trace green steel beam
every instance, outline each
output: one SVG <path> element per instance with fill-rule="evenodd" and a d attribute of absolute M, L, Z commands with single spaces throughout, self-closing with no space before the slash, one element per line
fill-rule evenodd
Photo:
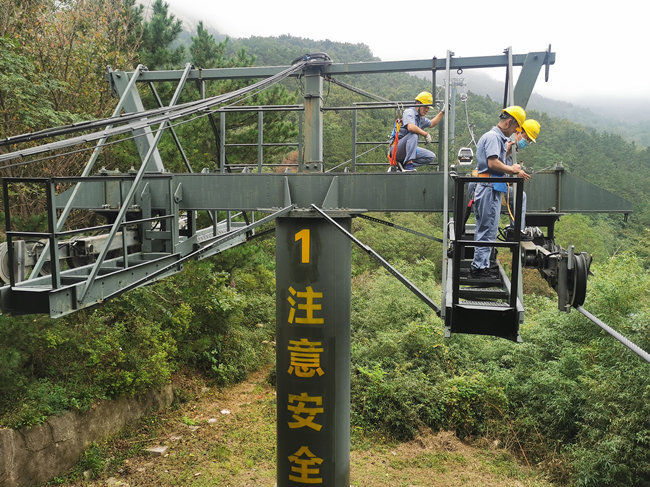
<path fill-rule="evenodd" d="M 313 203 L 328 210 L 399 211 L 443 212 L 443 189 L 444 177 L 442 173 L 415 173 L 407 174 L 391 173 L 369 174 L 349 173 L 337 174 L 325 173 L 280 175 L 272 174 L 202 175 L 198 177 L 184 174 L 174 176 L 175 183 L 181 182 L 184 188 L 183 199 L 180 203 L 181 209 L 200 209 L 205 208 L 227 210 L 273 209 L 292 203 L 305 210 Z M 535 174 L 525 187 L 528 197 L 528 211 L 545 212 L 553 208 L 560 212 L 614 212 L 631 213 L 632 205 L 623 198 L 567 173 L 555 172 Z"/>
<path fill-rule="evenodd" d="M 358 74 L 402 72 L 429 71 L 433 69 L 445 69 L 445 59 L 431 58 L 433 59 L 398 61 L 379 61 L 352 63 L 336 63 L 322 67 L 322 74 L 327 75 Z M 264 66 L 262 67 L 224 68 L 206 69 L 193 69 L 188 76 L 188 80 L 211 80 L 265 78 L 276 74 L 285 69 L 287 66 Z M 507 55 L 502 55 L 492 56 L 464 57 L 451 58 L 450 69 L 467 69 L 501 67 L 507 66 Z M 144 82 L 153 81 L 179 81 L 182 76 L 183 70 L 163 70 L 161 71 L 146 71 L 141 74 L 139 80 Z M 547 53 L 543 51 L 513 56 L 513 66 L 523 66 L 528 56 L 537 55 L 543 58 Z M 549 64 L 555 64 L 555 53 L 551 53 Z M 132 73 L 126 73 L 129 77 Z"/>
<path fill-rule="evenodd" d="M 309 163 L 322 163 L 323 159 L 323 114 L 321 109 L 323 104 L 322 94 L 323 88 L 323 78 L 321 75 L 320 66 L 305 70 L 305 84 L 304 105 L 305 109 L 304 132 L 304 162 Z"/>
<path fill-rule="evenodd" d="M 303 209 L 308 209 L 312 203 L 327 210 L 442 212 L 444 174 L 439 172 L 418 173 L 374 173 L 230 174 L 167 174 L 146 179 L 151 197 L 152 209 L 166 208 L 169 203 L 169 177 L 174 192 L 180 183 L 183 189 L 179 210 L 256 210 L 269 211 L 292 203 Z M 537 173 L 525 185 L 529 212 L 545 212 L 553 209 L 558 212 L 603 213 L 632 213 L 632 204 L 619 196 L 563 171 Z M 119 189 L 115 180 L 99 181 L 95 180 L 82 185 L 72 208 L 116 209 L 119 202 Z M 61 193 L 56 200 L 57 208 L 63 207 L 67 201 L 67 193 Z M 130 182 L 124 182 L 123 191 L 128 193 Z M 454 198 L 451 190 L 450 204 Z"/>
<path fill-rule="evenodd" d="M 579 213 L 630 213 L 634 210 L 632 204 L 623 198 L 592 183 L 570 174 L 562 171 L 556 171 L 552 173 L 534 174 L 531 180 L 527 181 L 524 186 L 527 196 L 527 211 L 536 212 L 548 211 L 552 208 L 556 208 L 558 212 Z"/>
<path fill-rule="evenodd" d="M 514 90 L 514 104 L 519 106 L 526 107 L 538 77 L 541 68 L 545 63 L 546 53 L 535 52 L 527 55 L 516 83 Z"/>
<path fill-rule="evenodd" d="M 143 112 L 145 109 L 139 93 L 137 87 L 129 84 L 131 72 L 127 78 L 123 72 L 110 71 L 108 75 L 110 76 L 112 87 L 120 98 L 124 98 L 123 106 L 125 113 L 138 112 Z M 133 131 L 134 141 L 141 159 L 144 159 L 154 141 L 154 134 L 149 126 Z M 157 148 L 155 148 L 151 156 L 149 164 L 153 168 L 158 171 L 164 171 L 164 165 Z M 178 81 L 182 79 L 186 70 L 180 70 Z"/>

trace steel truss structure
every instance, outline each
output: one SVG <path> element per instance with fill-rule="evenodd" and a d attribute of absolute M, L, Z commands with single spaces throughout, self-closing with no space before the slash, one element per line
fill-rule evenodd
<path fill-rule="evenodd" d="M 149 71 L 141 65 L 132 72 L 108 70 L 107 79 L 119 101 L 111 117 L 8 138 L 1 145 L 31 142 L 49 137 L 87 133 L 0 155 L 0 162 L 11 161 L 96 141 L 95 147 L 79 178 L 3 179 L 8 243 L 4 251 L 10 264 L 1 273 L 9 285 L 0 291 L 0 306 L 14 312 L 45 312 L 58 317 L 119 294 L 150 274 L 167 275 L 180 269 L 180 265 L 161 274 L 159 270 L 208 244 L 211 250 L 200 253 L 203 258 L 243 242 L 255 232 L 246 212 L 273 212 L 293 204 L 294 213 L 309 211 L 312 203 L 327 211 L 355 216 L 370 211 L 416 211 L 443 212 L 446 220 L 455 196 L 448 186 L 449 174 L 447 123 L 440 124 L 439 151 L 444 154 L 444 170 L 426 174 L 357 174 L 356 114 L 360 110 L 408 106 L 413 104 L 385 100 L 333 77 L 350 74 L 431 71 L 434 97 L 438 72 L 445 72 L 445 107 L 449 105 L 450 70 L 496 67 L 506 67 L 506 105 L 509 94 L 514 103 L 525 106 L 542 66 L 547 72 L 556 59 L 550 48 L 546 51 L 513 56 L 510 47 L 500 56 L 457 58 L 449 51 L 445 59 L 384 62 L 334 63 L 323 53 L 302 56 L 289 67 L 267 67 L 196 69 L 189 64 L 181 71 Z M 538 174 L 527 186 L 529 213 L 538 212 L 630 212 L 630 205 L 620 198 L 565 173 L 560 163 L 550 173 Z M 171 122 L 194 116 L 208 116 L 219 144 L 219 173 L 195 173 Z M 43 184 L 47 198 L 49 232 L 22 232 L 12 228 L 9 193 L 12 184 Z M 354 109 L 353 158 L 323 173 L 323 111 L 330 109 Z M 92 173 L 99 155 L 111 137 L 131 133 L 141 159 L 139 169 L 132 174 Z M 305 85 L 304 105 L 276 106 L 220 106 L 266 88 L 289 77 L 302 77 Z M 264 143 L 264 113 L 269 110 L 299 112 L 301 133 L 295 143 Z M 258 116 L 258 144 L 226 144 L 226 117 L 229 112 L 254 111 Z M 264 146 L 297 146 L 299 153 L 298 174 L 264 174 Z M 323 100 L 324 78 L 374 100 L 347 107 L 324 107 Z M 169 130 L 189 174 L 168 174 L 157 146 L 164 131 Z M 110 215 L 110 225 L 63 231 L 68 217 L 77 208 Z M 262 79 L 232 93 L 205 98 L 206 82 L 228 79 Z M 226 159 L 227 146 L 258 145 L 257 163 L 228 165 Z M 202 99 L 176 105 L 186 83 L 197 83 Z M 161 82 L 178 83 L 168 105 L 164 107 L 155 85 Z M 88 263 L 61 270 L 60 261 L 79 254 L 79 240 L 85 243 L 82 253 Z M 137 85 L 148 85 L 158 107 L 146 110 Z M 209 210 L 214 224 L 204 229 L 196 229 L 196 211 Z M 108 232 L 89 244 L 88 232 Z M 443 289 L 447 287 L 447 260 L 443 258 Z M 216 211 L 228 211 L 225 221 L 216 222 Z M 244 222 L 232 220 L 232 211 L 243 212 Z M 445 317 L 447 293 L 443 292 L 440 314 Z M 522 70 L 515 85 L 512 70 L 519 65 Z M 443 247 L 448 248 L 447 223 L 443 229 Z M 57 193 L 62 183 L 74 183 L 73 188 Z M 220 235 L 226 236 L 218 246 L 210 241 Z M 345 165 L 343 175 L 332 171 Z M 49 275 L 42 275 L 44 265 L 49 268 Z M 121 256 L 109 258 L 122 248 Z"/>
<path fill-rule="evenodd" d="M 558 293 L 558 305 L 563 311 L 583 305 L 590 259 L 584 254 L 556 247 L 552 227 L 561 214 L 572 212 L 631 212 L 631 205 L 623 199 L 566 173 L 560 163 L 526 183 L 528 202 L 527 222 L 548 229 L 532 242 L 479 242 L 511 251 L 510 276 L 499 263 L 499 279 L 473 279 L 466 271 L 474 249 L 473 226 L 465 224 L 465 185 L 473 180 L 449 169 L 449 116 L 440 124 L 439 149 L 444 159 L 434 172 L 386 173 L 359 172 L 355 116 L 359 110 L 405 107 L 410 104 L 385 100 L 333 78 L 353 74 L 431 71 L 434 97 L 440 72 L 444 73 L 445 98 L 432 104 L 449 107 L 451 70 L 502 67 L 507 70 L 504 104 L 526 105 L 542 67 L 548 71 L 556 56 L 550 49 L 515 56 L 509 47 L 501 56 L 455 57 L 449 50 L 445 58 L 394 62 L 334 63 L 323 53 L 304 55 L 289 66 L 235 68 L 147 71 L 142 65 L 132 72 L 108 70 L 107 79 L 119 101 L 111 117 L 7 138 L 0 145 L 20 144 L 62 135 L 68 138 L 0 154 L 0 163 L 22 164 L 48 153 L 95 142 L 80 178 L 3 178 L 3 192 L 7 235 L 5 275 L 8 283 L 0 289 L 0 309 L 13 313 L 46 313 L 55 318 L 97 304 L 127 291 L 180 271 L 184 261 L 208 257 L 252 238 L 259 227 L 276 219 L 278 363 L 278 486 L 320 483 L 327 486 L 349 486 L 349 400 L 350 240 L 372 255 L 444 320 L 447 333 L 471 333 L 493 335 L 517 341 L 524 313 L 521 292 L 522 264 L 537 268 Z M 428 296 L 378 254 L 350 234 L 350 218 L 373 212 L 442 212 L 444 220 L 442 232 L 442 289 L 440 303 Z M 324 415 L 325 435 L 303 435 L 281 425 L 292 421 L 282 405 L 309 398 L 287 371 L 313 372 L 287 352 L 309 344 L 313 360 L 322 352 L 322 366 L 308 390 L 319 392 L 314 410 Z M 194 117 L 208 117 L 219 146 L 218 172 L 195 172 L 173 125 Z M 353 109 L 353 158 L 329 169 L 323 158 L 323 111 Z M 257 161 L 228 165 L 226 147 L 226 121 L 229 112 L 257 112 L 258 132 L 257 146 Z M 47 200 L 48 232 L 28 232 L 13 228 L 11 205 L 12 188 L 39 185 Z M 127 135 L 135 143 L 140 158 L 139 167 L 129 174 L 95 171 L 96 160 L 111 138 Z M 304 104 L 284 106 L 235 106 L 231 104 L 291 77 L 300 77 L 304 85 Z M 296 142 L 269 143 L 264 140 L 264 113 L 269 111 L 298 112 L 301 130 Z M 297 146 L 300 155 L 296 173 L 266 173 L 265 146 Z M 322 82 L 327 79 L 374 100 L 349 107 L 324 107 Z M 168 129 L 188 172 L 168 174 L 157 144 Z M 259 80 L 237 91 L 205 98 L 205 83 L 229 79 Z M 80 209 L 104 216 L 108 223 L 88 228 L 65 229 L 69 215 Z M 178 83 L 169 104 L 164 106 L 155 86 L 161 82 Z M 517 188 L 514 205 L 516 229 L 520 224 L 523 180 L 508 178 Z M 201 99 L 177 104 L 187 83 L 197 83 Z M 298 475 L 287 459 L 323 466 L 318 478 L 307 468 Z M 149 85 L 157 106 L 146 110 L 137 85 Z M 212 224 L 199 229 L 197 212 L 208 212 Z M 515 83 L 513 68 L 522 67 Z"/>

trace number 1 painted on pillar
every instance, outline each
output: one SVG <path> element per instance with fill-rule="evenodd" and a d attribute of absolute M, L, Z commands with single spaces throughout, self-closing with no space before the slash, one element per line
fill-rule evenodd
<path fill-rule="evenodd" d="M 302 240 L 301 247 L 301 263 L 310 263 L 310 229 L 303 229 L 295 234 L 295 241 Z"/>

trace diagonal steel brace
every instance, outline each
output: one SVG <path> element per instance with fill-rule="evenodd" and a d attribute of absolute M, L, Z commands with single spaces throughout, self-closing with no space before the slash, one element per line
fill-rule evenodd
<path fill-rule="evenodd" d="M 436 312 L 439 317 L 441 313 L 440 307 L 435 303 L 414 284 L 409 279 L 404 276 L 374 250 L 360 241 L 330 217 L 321 209 L 311 203 L 311 207 L 327 220 L 334 225 L 351 240 L 357 245 L 373 257 L 422 301 Z"/>

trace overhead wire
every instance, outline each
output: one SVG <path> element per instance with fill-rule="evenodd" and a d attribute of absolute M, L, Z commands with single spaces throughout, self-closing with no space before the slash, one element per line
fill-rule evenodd
<path fill-rule="evenodd" d="M 85 147 L 67 152 L 48 155 L 43 157 L 6 165 L 0 167 L 1 170 L 13 167 L 17 167 L 29 164 L 72 155 L 80 153 L 94 150 L 95 146 L 90 147 Z M 188 119 L 169 124 L 162 130 L 166 130 L 170 127 L 175 127 L 180 126 L 210 115 L 216 111 L 209 111 L 211 112 L 196 115 Z M 146 136 L 143 133 L 138 135 L 133 135 L 103 143 L 102 147 L 114 145 L 127 141 Z"/>
<path fill-rule="evenodd" d="M 202 99 L 171 106 L 165 106 L 142 111 L 125 113 L 115 116 L 99 119 L 89 120 L 41 130 L 36 132 L 32 132 L 9 137 L 0 140 L 0 146 L 13 145 L 67 134 L 89 130 L 93 128 L 124 123 L 184 108 L 196 105 L 202 103 L 206 99 Z"/>
<path fill-rule="evenodd" d="M 98 127 L 123 123 L 189 107 L 195 106 L 213 98 L 195 100 L 174 106 L 165 106 L 142 111 L 122 114 L 115 116 L 99 119 L 88 120 L 60 126 L 8 137 L 0 140 L 0 147 L 7 145 L 12 145 L 77 132 L 88 130 Z M 280 73 L 264 79 L 270 79 L 282 73 Z M 298 61 L 302 65 L 307 61 Z M 290 69 L 297 65 L 292 65 Z"/>
<path fill-rule="evenodd" d="M 307 61 L 299 61 L 298 63 L 270 77 L 243 88 L 196 102 L 191 102 L 191 106 L 183 105 L 176 107 L 166 107 L 167 113 L 142 120 L 138 120 L 116 127 L 84 135 L 53 142 L 30 148 L 0 155 L 0 162 L 37 154 L 97 140 L 103 138 L 122 134 L 133 130 L 142 129 L 161 123 L 178 119 L 201 111 L 208 110 L 214 106 L 245 95 L 252 91 L 264 89 L 284 79 L 304 67 Z M 106 123 L 107 119 L 101 122 L 108 126 L 110 122 Z"/>
<path fill-rule="evenodd" d="M 0 166 L 0 170 L 1 170 L 13 167 L 17 167 L 34 163 L 71 155 L 93 150 L 96 148 L 94 147 L 85 147 L 71 151 L 49 155 L 39 158 L 21 162 Z M 210 110 L 205 113 L 197 114 L 185 120 L 178 121 L 174 123 L 169 123 L 163 130 L 183 125 L 219 112 L 219 109 L 215 110 Z M 103 147 L 118 144 L 127 141 L 146 136 L 143 133 L 138 135 L 132 135 L 102 144 Z M 254 115 L 249 115 L 244 121 L 250 120 Z M 234 104 L 225 106 L 227 107 L 234 106 Z"/>
<path fill-rule="evenodd" d="M 471 125 L 469 119 L 468 107 L 467 103 L 467 99 L 466 97 L 463 101 L 465 107 L 466 117 L 467 128 L 471 138 L 471 142 L 473 143 L 476 148 L 477 144 L 475 140 L 475 136 Z"/>

